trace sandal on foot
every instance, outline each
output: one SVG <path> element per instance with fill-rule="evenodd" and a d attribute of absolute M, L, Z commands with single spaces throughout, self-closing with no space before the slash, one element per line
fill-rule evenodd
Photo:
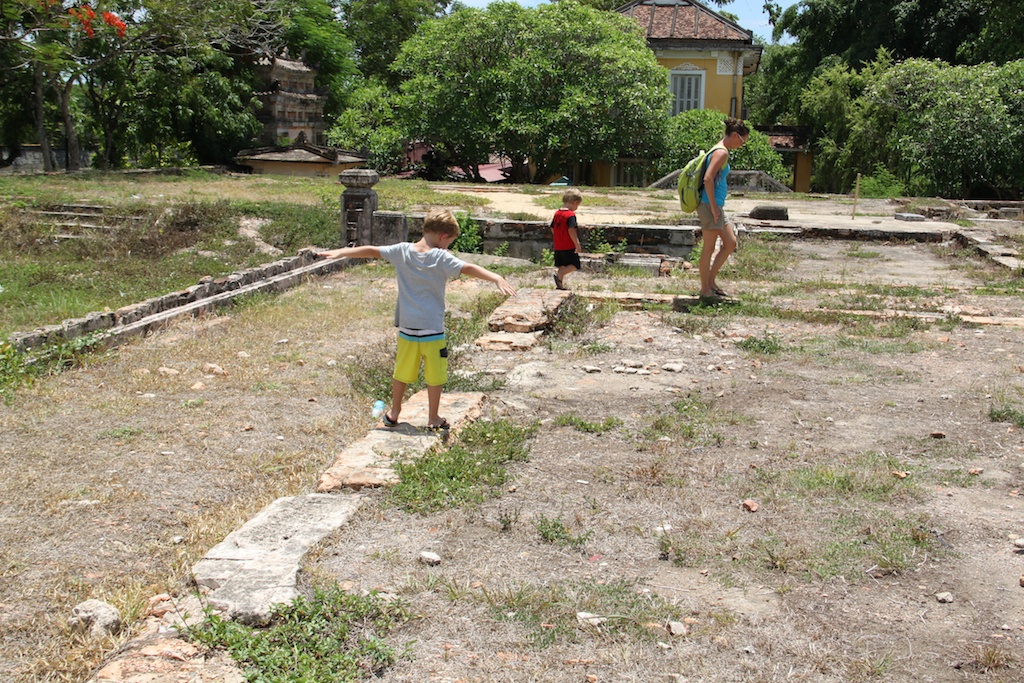
<path fill-rule="evenodd" d="M 555 284 L 557 290 L 565 290 L 566 288 L 563 283 L 562 279 L 556 274 L 553 276 Z"/>
<path fill-rule="evenodd" d="M 713 291 L 717 296 L 721 297 L 726 298 L 729 296 L 726 291 L 720 288 L 714 287 Z"/>
<path fill-rule="evenodd" d="M 392 428 L 396 427 L 398 425 L 398 421 L 393 419 L 389 416 L 388 412 L 384 412 L 382 416 L 382 420 L 385 427 Z"/>
<path fill-rule="evenodd" d="M 436 425 L 432 425 L 428 424 L 426 428 L 430 431 L 446 431 L 450 429 L 450 425 L 445 418 L 441 418 L 441 422 Z"/>

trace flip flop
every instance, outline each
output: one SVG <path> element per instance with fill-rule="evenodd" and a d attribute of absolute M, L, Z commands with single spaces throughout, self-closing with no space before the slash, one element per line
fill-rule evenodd
<path fill-rule="evenodd" d="M 436 432 L 443 431 L 447 431 L 450 429 L 450 425 L 445 418 L 441 418 L 441 423 L 434 425 L 427 424 L 427 430 Z"/>
<path fill-rule="evenodd" d="M 557 291 L 558 290 L 565 290 L 566 288 L 563 283 L 561 278 L 556 274 L 553 276 Z"/>
<path fill-rule="evenodd" d="M 713 288 L 714 293 L 718 296 L 721 297 L 726 298 L 729 296 L 726 291 L 716 287 L 717 288 Z"/>
<path fill-rule="evenodd" d="M 397 420 L 392 419 L 386 411 L 382 416 L 382 420 L 385 427 L 390 428 L 395 428 L 398 424 Z"/>

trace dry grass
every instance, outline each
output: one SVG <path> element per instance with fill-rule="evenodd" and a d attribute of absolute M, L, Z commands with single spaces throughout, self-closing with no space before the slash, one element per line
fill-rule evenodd
<path fill-rule="evenodd" d="M 118 646 L 128 634 L 100 643 L 70 633 L 65 623 L 74 604 L 95 597 L 115 605 L 130 624 L 153 594 L 184 590 L 192 562 L 275 497 L 313 489 L 319 474 L 343 445 L 366 432 L 370 419 L 364 398 L 350 391 L 343 367 L 364 345 L 389 332 L 392 300 L 387 289 L 358 275 L 345 273 L 272 299 L 258 299 L 214 317 L 183 322 L 155 336 L 121 348 L 79 370 L 40 383 L 19 393 L 13 404 L 0 409 L 0 465 L 3 471 L 0 542 L 0 602 L 7 606 L 0 631 L 0 679 L 7 681 L 82 680 L 103 654 Z M 207 362 L 224 368 L 225 376 L 203 374 Z M 159 368 L 171 368 L 180 374 L 165 376 Z"/>
<path fill-rule="evenodd" d="M 756 316 L 753 308 L 716 311 L 713 324 L 683 328 L 680 314 L 615 311 L 586 331 L 602 374 L 585 373 L 570 340 L 523 354 L 475 354 L 466 369 L 505 370 L 519 378 L 490 397 L 503 418 L 541 423 L 527 462 L 513 465 L 503 496 L 475 505 L 421 515 L 402 512 L 380 494 L 311 558 L 305 581 L 395 592 L 419 615 L 394 637 L 413 657 L 381 678 L 392 683 L 430 680 L 575 682 L 582 679 L 648 681 L 674 674 L 690 680 L 821 681 L 1013 680 L 1018 671 L 1020 592 L 1000 589 L 1020 575 L 1005 535 L 1018 526 L 1016 484 L 1024 479 L 1020 431 L 990 420 L 987 396 L 1017 396 L 1018 373 L 1008 351 L 1021 343 L 1018 330 L 906 329 L 895 343 L 876 328 L 857 332 L 862 344 L 834 343 L 851 333 L 840 321 Z M 257 299 L 217 317 L 183 323 L 19 395 L 0 415 L 2 482 L 0 602 L 8 605 L 0 645 L 0 679 L 77 680 L 117 643 L 80 640 L 62 626 L 72 605 L 91 596 L 106 599 L 133 615 L 153 592 L 182 589 L 185 570 L 205 550 L 274 496 L 310 489 L 335 452 L 369 428 L 369 401 L 352 391 L 344 365 L 378 358 L 390 332 L 393 281 L 380 268 L 362 267 L 270 299 Z M 611 372 L 625 358 L 657 366 L 676 359 L 685 371 L 641 376 Z M 936 473 L 981 466 L 987 483 L 967 487 Z M 470 309 L 478 291 L 459 282 L 448 303 Z M 778 341 L 775 353 L 747 351 L 735 342 L 748 338 Z M 671 637 L 663 630 L 667 620 L 686 620 L 689 634 Z M 443 564 L 430 569 L 416 560 L 423 549 L 440 553 Z M 608 619 L 598 625 L 577 620 L 584 610 Z M 204 376 L 206 362 L 223 366 L 227 376 Z M 954 604 L 936 604 L 938 590 L 954 591 Z M 541 275 L 522 275 L 515 285 L 542 283 Z"/>

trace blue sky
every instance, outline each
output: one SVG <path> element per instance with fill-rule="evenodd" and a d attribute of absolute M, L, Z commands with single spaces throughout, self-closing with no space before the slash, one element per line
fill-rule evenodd
<path fill-rule="evenodd" d="M 726 5 L 723 9 L 737 15 L 740 19 L 739 24 L 744 28 L 753 32 L 767 43 L 771 41 L 771 28 L 768 23 L 768 17 L 763 11 L 763 0 L 733 0 L 730 4 Z M 483 7 L 489 4 L 491 0 L 462 0 L 465 5 L 476 7 Z M 541 4 L 541 0 L 517 0 L 521 5 L 533 7 Z M 779 0 L 783 9 L 795 3 L 798 0 Z M 709 1 L 708 6 L 713 10 L 720 9 Z M 624 4 L 629 0 L 622 0 Z"/>

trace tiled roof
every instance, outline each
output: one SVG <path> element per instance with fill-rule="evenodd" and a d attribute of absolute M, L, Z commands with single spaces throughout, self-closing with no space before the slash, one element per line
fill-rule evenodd
<path fill-rule="evenodd" d="M 752 34 L 697 2 L 686 0 L 636 0 L 620 7 L 616 11 L 637 20 L 644 29 L 649 40 L 687 40 L 732 41 L 752 42 Z"/>
<path fill-rule="evenodd" d="M 264 161 L 284 161 L 296 163 L 308 163 L 312 162 L 321 163 L 328 162 L 338 164 L 361 163 L 367 160 L 347 150 L 326 147 L 303 142 L 298 142 L 289 146 L 266 147 L 242 150 L 237 153 L 236 160 L 241 161 L 257 160 Z"/>

